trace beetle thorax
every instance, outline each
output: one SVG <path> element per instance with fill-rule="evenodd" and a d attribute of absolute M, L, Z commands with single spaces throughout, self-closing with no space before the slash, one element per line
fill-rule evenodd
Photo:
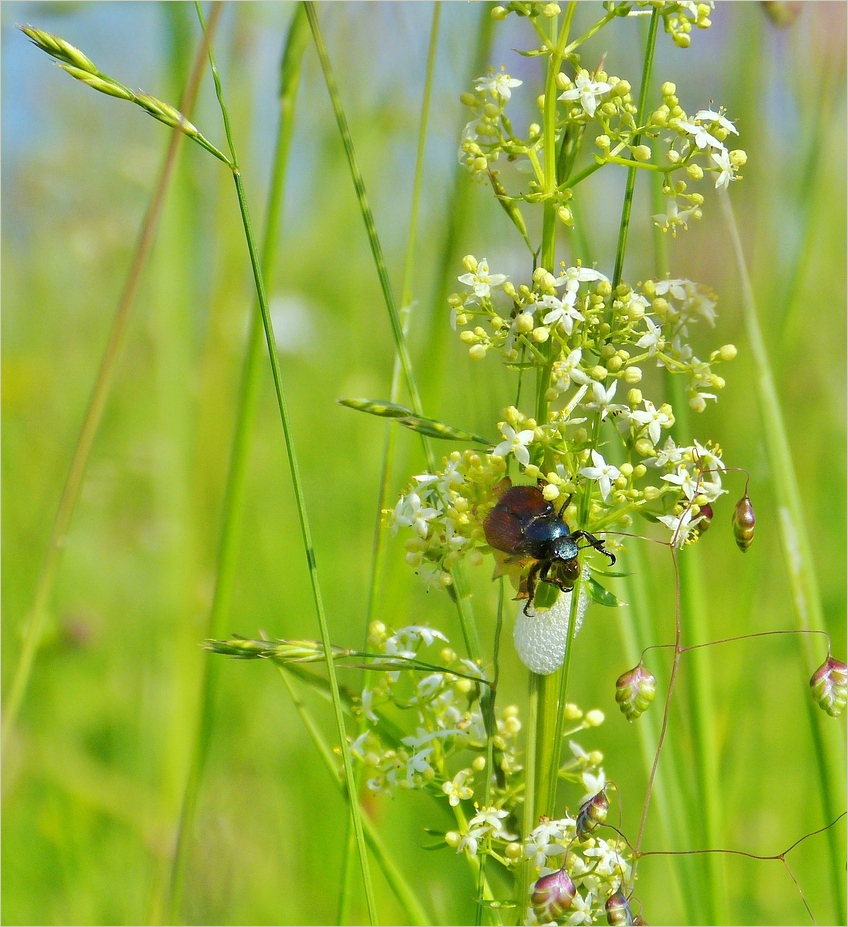
<path fill-rule="evenodd" d="M 554 558 L 560 560 L 572 560 L 578 556 L 579 550 L 577 543 L 571 536 L 561 536 L 554 539 L 551 543 L 551 553 Z"/>

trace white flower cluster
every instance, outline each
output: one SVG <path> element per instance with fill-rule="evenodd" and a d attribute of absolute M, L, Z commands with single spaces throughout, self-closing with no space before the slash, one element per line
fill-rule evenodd
<path fill-rule="evenodd" d="M 478 688 L 482 673 L 474 662 L 459 657 L 450 648 L 448 638 L 438 630 L 425 626 L 412 625 L 391 633 L 381 622 L 374 622 L 370 628 L 369 643 L 392 662 L 392 667 L 362 691 L 359 713 L 367 728 L 351 743 L 351 755 L 362 762 L 368 771 L 367 787 L 377 793 L 390 792 L 397 788 L 418 789 L 429 786 L 449 796 L 452 805 L 468 796 L 474 770 L 466 769 L 463 776 L 448 779 L 446 772 L 447 761 L 454 753 L 467 748 L 483 750 L 486 736 L 478 698 L 468 699 Z M 421 650 L 438 643 L 444 645 L 439 656 L 445 669 L 413 677 L 413 672 L 396 669 L 398 660 L 416 660 Z M 387 713 L 393 709 L 415 712 L 415 734 L 401 737 L 393 736 L 395 728 L 387 722 Z"/>
<path fill-rule="evenodd" d="M 451 584 L 450 569 L 469 552 L 477 563 L 483 558 L 474 548 L 486 542 L 478 515 L 478 507 L 491 502 L 492 489 L 504 475 L 506 466 L 502 459 L 467 451 L 463 454 L 455 452 L 445 459 L 443 469 L 434 474 L 425 473 L 413 478 L 414 482 L 409 491 L 402 495 L 391 514 L 392 528 L 395 534 L 400 527 L 412 528 L 412 536 L 405 541 L 406 560 L 428 583 L 437 586 Z"/>

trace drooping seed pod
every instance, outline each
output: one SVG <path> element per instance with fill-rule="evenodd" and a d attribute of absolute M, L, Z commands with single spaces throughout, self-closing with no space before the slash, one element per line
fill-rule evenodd
<path fill-rule="evenodd" d="M 610 925 L 633 925 L 634 921 L 629 901 L 620 888 L 608 898 L 605 904 L 607 923 Z"/>
<path fill-rule="evenodd" d="M 569 909 L 576 894 L 576 889 L 572 880 L 564 867 L 559 870 L 541 877 L 535 884 L 531 899 L 534 910 L 540 920 L 546 921 L 556 920 Z"/>
<path fill-rule="evenodd" d="M 609 807 L 609 802 L 604 791 L 600 791 L 581 805 L 576 818 L 576 834 L 581 837 L 591 833 L 599 824 L 603 824 L 606 820 Z"/>
<path fill-rule="evenodd" d="M 657 679 L 641 662 L 637 666 L 621 675 L 616 682 L 616 689 L 615 698 L 622 712 L 629 721 L 634 721 L 647 709 L 655 697 Z"/>
<path fill-rule="evenodd" d="M 737 503 L 734 510 L 732 521 L 734 535 L 737 545 L 742 552 L 746 552 L 752 543 L 756 520 L 753 506 L 747 492 Z"/>
<path fill-rule="evenodd" d="M 843 712 L 848 702 L 848 668 L 845 663 L 839 661 L 828 655 L 827 660 L 815 672 L 811 678 L 810 683 L 814 701 L 830 716 L 835 717 Z"/>

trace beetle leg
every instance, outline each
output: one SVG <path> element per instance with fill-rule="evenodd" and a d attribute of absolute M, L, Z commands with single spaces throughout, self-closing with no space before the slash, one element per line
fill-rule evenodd
<path fill-rule="evenodd" d="M 574 495 L 573 491 L 567 498 L 561 507 L 559 513 L 559 517 L 564 520 L 563 514 L 568 507 L 572 500 Z"/>
<path fill-rule="evenodd" d="M 539 577 L 541 581 L 547 582 L 557 586 L 563 592 L 568 591 L 569 587 L 565 583 L 560 577 L 550 575 L 550 571 L 553 567 L 555 561 L 545 561 L 541 569 Z"/>
<path fill-rule="evenodd" d="M 534 597 L 537 579 L 537 575 L 544 569 L 545 565 L 540 562 L 536 562 L 531 568 L 527 577 L 527 585 L 528 599 L 523 610 L 525 615 L 529 617 L 529 608 L 534 601 Z"/>
<path fill-rule="evenodd" d="M 588 541 L 588 545 L 594 548 L 609 558 L 611 566 L 616 563 L 616 557 L 604 547 L 602 541 L 597 538 L 588 532 L 583 530 L 577 530 L 571 533 L 574 539 L 582 538 Z"/>

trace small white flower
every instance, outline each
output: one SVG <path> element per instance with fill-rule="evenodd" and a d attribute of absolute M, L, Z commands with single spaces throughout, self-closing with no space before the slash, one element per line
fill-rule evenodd
<path fill-rule="evenodd" d="M 593 117 L 602 96 L 610 91 L 612 86 L 608 83 L 592 81 L 588 74 L 585 70 L 580 70 L 575 79 L 575 88 L 563 92 L 557 99 L 564 101 L 575 101 L 579 99 L 581 107 L 589 117 Z"/>
<path fill-rule="evenodd" d="M 543 318 L 543 324 L 547 325 L 560 324 L 567 335 L 571 335 L 573 330 L 574 322 L 583 322 L 583 316 L 574 306 L 576 294 L 567 292 L 562 300 L 552 295 L 545 295 L 538 300 L 535 305 L 541 309 L 551 309 Z"/>
<path fill-rule="evenodd" d="M 708 147 L 720 150 L 724 149 L 724 145 L 707 131 L 706 127 L 702 125 L 684 121 L 680 121 L 679 126 L 686 132 L 694 137 L 694 142 L 699 149 L 704 149 Z"/>
<path fill-rule="evenodd" d="M 372 689 L 366 687 L 362 692 L 361 699 L 361 708 L 362 712 L 367 719 L 375 725 L 379 720 L 372 707 L 374 694 Z"/>
<path fill-rule="evenodd" d="M 497 287 L 503 284 L 509 278 L 505 275 L 501 274 L 490 274 L 487 259 L 483 258 L 478 262 L 476 271 L 473 273 L 467 273 L 459 276 L 458 281 L 472 287 L 476 297 L 481 298 L 488 297 L 492 287 Z"/>
<path fill-rule="evenodd" d="M 485 831 L 490 831 L 499 836 L 504 832 L 503 820 L 509 816 L 509 811 L 503 809 L 499 809 L 491 807 L 484 807 L 473 817 L 469 823 L 469 828 L 481 828 Z"/>
<path fill-rule="evenodd" d="M 492 456 L 504 457 L 513 452 L 516 459 L 525 467 L 529 465 L 530 457 L 526 446 L 533 442 L 534 432 L 531 428 L 517 433 L 511 426 L 505 423 L 500 423 L 500 429 L 505 440 L 495 447 L 492 452 Z"/>
<path fill-rule="evenodd" d="M 614 466 L 606 463 L 603 457 L 598 451 L 593 449 L 591 453 L 594 466 L 582 468 L 579 473 L 589 479 L 598 481 L 601 493 L 603 499 L 606 500 L 611 490 L 611 483 L 620 476 L 620 471 Z"/>
<path fill-rule="evenodd" d="M 667 279 L 655 281 L 654 288 L 657 296 L 663 296 L 669 294 L 675 299 L 681 301 L 685 300 L 688 296 L 693 285 L 688 279 L 671 278 Z"/>
<path fill-rule="evenodd" d="M 414 647 L 417 644 L 418 640 L 422 640 L 426 646 L 430 646 L 436 639 L 449 644 L 448 638 L 440 631 L 428 626 L 410 625 L 396 631 L 394 636 L 400 641 L 407 642 L 410 647 Z"/>
<path fill-rule="evenodd" d="M 488 92 L 495 96 L 499 96 L 504 100 L 509 100 L 511 97 L 511 90 L 522 85 L 522 81 L 518 79 L 513 78 L 508 74 L 502 72 L 498 74 L 490 74 L 489 76 L 476 79 L 475 84 L 475 89 L 479 92 Z"/>
<path fill-rule="evenodd" d="M 549 839 L 543 834 L 537 834 L 535 830 L 530 836 L 529 840 L 525 842 L 523 853 L 526 859 L 532 859 L 535 867 L 540 868 L 546 865 L 548 858 L 562 855 L 565 851 L 565 847 L 560 844 L 552 842 L 554 838 Z"/>
<path fill-rule="evenodd" d="M 407 782 L 413 784 L 415 774 L 423 774 L 432 769 L 427 759 L 434 749 L 431 745 L 410 755 L 407 761 Z"/>
<path fill-rule="evenodd" d="M 734 170 L 727 151 L 723 150 L 711 153 L 711 159 L 719 169 L 715 184 L 716 189 L 726 190 L 732 180 L 736 179 L 734 175 Z"/>
<path fill-rule="evenodd" d="M 648 350 L 649 355 L 653 355 L 663 347 L 665 342 L 662 333 L 662 328 L 654 323 L 650 318 L 645 317 L 645 321 L 648 327 L 648 332 L 641 337 L 636 343 L 636 346 Z"/>
<path fill-rule="evenodd" d="M 682 547 L 698 523 L 704 517 L 700 515 L 693 520 L 691 506 L 687 506 L 682 515 L 678 516 L 672 514 L 660 516 L 658 520 L 667 526 L 672 531 L 672 544 L 677 548 Z"/>
<path fill-rule="evenodd" d="M 668 202 L 666 213 L 652 215 L 652 219 L 655 224 L 664 230 L 672 229 L 672 233 L 675 234 L 676 226 L 680 225 L 688 230 L 688 220 L 695 215 L 699 207 L 694 205 L 684 210 L 680 210 L 676 198 L 668 198 Z"/>
<path fill-rule="evenodd" d="M 606 783 L 604 770 L 601 767 L 596 775 L 587 771 L 582 774 L 582 780 L 587 792 L 580 798 L 579 805 L 581 806 L 598 794 L 604 790 Z"/>
<path fill-rule="evenodd" d="M 459 805 L 460 801 L 470 799 L 473 795 L 473 789 L 466 783 L 470 781 L 471 773 L 470 769 L 461 769 L 451 781 L 445 781 L 442 785 L 442 790 L 449 798 L 449 804 L 453 807 Z"/>
<path fill-rule="evenodd" d="M 486 829 L 469 829 L 462 837 L 457 847 L 457 854 L 466 851 L 473 857 L 477 855 L 478 840 L 485 835 Z"/>
<path fill-rule="evenodd" d="M 414 491 L 401 498 L 395 508 L 394 517 L 395 524 L 404 527 L 413 527 L 422 538 L 426 538 L 429 530 L 428 523 L 440 513 L 433 507 L 423 508 L 421 497 Z"/>
<path fill-rule="evenodd" d="M 578 892 L 573 898 L 566 921 L 567 925 L 575 925 L 592 924 L 594 920 L 592 909 L 593 894 L 589 892 L 584 900 Z"/>
<path fill-rule="evenodd" d="M 424 701 L 429 700 L 441 685 L 444 679 L 444 674 L 440 673 L 434 673 L 420 679 L 416 686 L 419 699 Z"/>
<path fill-rule="evenodd" d="M 648 432 L 651 442 L 655 445 L 659 442 L 661 434 L 661 428 L 670 424 L 670 419 L 668 415 L 656 409 L 650 401 L 644 400 L 645 411 L 636 410 L 630 413 L 629 416 L 630 420 L 643 427 L 647 426 Z"/>
<path fill-rule="evenodd" d="M 711 474 L 714 472 L 722 472 L 727 469 L 721 458 L 716 455 L 713 451 L 703 446 L 696 440 L 693 447 L 696 459 L 700 461 L 702 474 Z"/>
<path fill-rule="evenodd" d="M 723 115 L 722 111 L 716 112 L 709 110 L 700 110 L 695 115 L 695 119 L 705 123 L 717 123 L 727 131 L 738 136 L 738 131 L 735 125 Z"/>
<path fill-rule="evenodd" d="M 563 274 L 554 281 L 554 286 L 558 287 L 565 284 L 567 293 L 577 293 L 580 282 L 604 281 L 609 282 L 607 277 L 596 270 L 579 265 L 565 269 Z"/>
<path fill-rule="evenodd" d="M 697 493 L 699 489 L 699 484 L 698 476 L 689 472 L 685 465 L 680 465 L 677 469 L 677 473 L 663 475 L 661 479 L 681 487 L 687 499 L 691 501 Z"/>
<path fill-rule="evenodd" d="M 616 379 L 606 391 L 603 385 L 599 381 L 592 382 L 593 400 L 583 404 L 586 409 L 601 412 L 601 419 L 604 420 L 608 414 L 614 413 L 627 408 L 623 405 L 611 402 L 617 390 L 618 381 Z"/>
<path fill-rule="evenodd" d="M 673 439 L 669 436 L 655 458 L 649 459 L 646 463 L 653 466 L 662 467 L 679 463 L 683 458 L 683 453 L 684 449 L 679 448 L 675 443 Z"/>
<path fill-rule="evenodd" d="M 556 380 L 556 387 L 559 392 L 564 392 L 572 382 L 581 385 L 589 382 L 589 378 L 579 366 L 582 359 L 582 352 L 581 348 L 576 348 L 563 360 L 556 362 L 553 367 L 552 373 Z"/>
<path fill-rule="evenodd" d="M 365 759 L 366 750 L 364 745 L 367 738 L 371 736 L 371 730 L 366 730 L 366 731 L 350 743 L 349 749 L 352 756 L 362 761 Z"/>

